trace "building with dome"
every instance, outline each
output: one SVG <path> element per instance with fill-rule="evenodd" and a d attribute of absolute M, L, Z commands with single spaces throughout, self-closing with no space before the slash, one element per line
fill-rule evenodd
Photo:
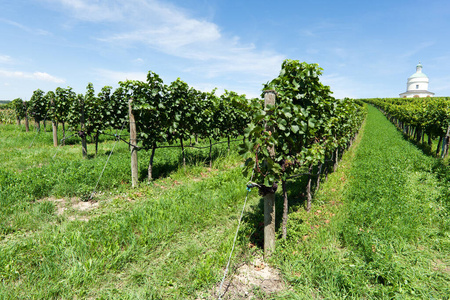
<path fill-rule="evenodd" d="M 407 83 L 407 91 L 398 95 L 403 98 L 408 98 L 415 97 L 413 98 L 424 97 L 429 97 L 434 96 L 434 93 L 428 91 L 429 77 L 422 72 L 422 66 L 420 62 L 416 67 L 416 72 L 408 78 Z"/>

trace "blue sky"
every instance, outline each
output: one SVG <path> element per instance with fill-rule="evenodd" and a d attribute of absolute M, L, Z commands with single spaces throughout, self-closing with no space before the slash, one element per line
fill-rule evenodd
<path fill-rule="evenodd" d="M 105 85 L 117 87 L 117 82 L 128 79 L 144 80 L 149 69 L 160 75 L 167 84 L 179 77 L 191 86 L 204 91 L 210 91 L 217 86 L 219 93 L 225 89 L 243 93 L 250 97 L 258 97 L 263 84 L 277 76 L 282 62 L 286 58 L 320 64 L 323 69 L 322 83 L 330 86 L 336 98 L 395 97 L 406 90 L 406 79 L 415 72 L 415 67 L 420 60 L 430 80 L 429 90 L 440 96 L 450 96 L 450 0 L 335 1 L 315 0 L 282 1 L 252 0 L 120 0 L 0 0 L 0 99 L 11 100 L 18 97 L 28 101 L 34 89 L 50 90 L 70 86 L 78 93 L 84 93 L 87 83 L 92 82 L 97 92 Z"/>

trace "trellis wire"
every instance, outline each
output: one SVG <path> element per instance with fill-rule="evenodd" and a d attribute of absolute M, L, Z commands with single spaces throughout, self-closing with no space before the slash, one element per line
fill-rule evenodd
<path fill-rule="evenodd" d="M 121 136 L 116 134 L 116 141 L 113 146 L 112 150 L 111 150 L 106 162 L 101 173 L 97 182 L 89 198 L 89 200 L 91 200 L 96 192 L 96 190 L 105 170 L 111 156 L 114 150 L 116 145 L 120 138 L 120 137 Z M 125 124 L 125 122 L 124 120 L 121 130 L 122 131 Z"/>
<path fill-rule="evenodd" d="M 60 140 L 60 144 L 57 149 L 53 157 L 51 158 L 53 159 L 55 158 L 59 150 L 62 146 L 63 145 L 62 142 L 71 137 L 75 135 L 76 134 L 73 134 L 67 137 L 65 137 Z"/>
<path fill-rule="evenodd" d="M 247 185 L 247 192 L 244 203 L 239 220 L 234 239 L 232 247 L 227 264 L 219 289 L 218 294 L 218 299 L 221 300 L 222 295 L 221 294 L 222 289 L 226 276 L 228 272 L 232 256 L 235 246 L 237 237 L 242 219 L 246 205 L 248 199 L 248 195 L 250 191 L 250 189 Z M 253 179 L 254 173 L 255 168 L 253 168 L 252 175 L 250 180 L 249 183 L 251 183 Z"/>
<path fill-rule="evenodd" d="M 29 147 L 30 149 L 33 144 L 37 136 L 39 135 L 40 131 L 40 125 L 38 131 L 39 132 L 37 132 L 32 141 Z M 48 109 L 44 118 L 44 122 L 45 124 L 46 120 L 47 115 L 50 110 L 51 109 Z"/>

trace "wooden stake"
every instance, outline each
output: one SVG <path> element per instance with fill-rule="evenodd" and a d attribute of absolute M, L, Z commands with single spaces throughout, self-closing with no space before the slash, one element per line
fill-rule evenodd
<path fill-rule="evenodd" d="M 57 129 L 57 124 L 55 120 L 52 120 L 53 139 L 54 147 L 57 147 L 58 146 Z M 54 102 L 53 99 L 51 102 L 51 106 L 54 107 Z"/>
<path fill-rule="evenodd" d="M 309 168 L 309 172 L 307 184 L 306 191 L 307 196 L 306 209 L 307 212 L 310 212 L 312 203 L 312 197 L 311 190 L 312 178 L 311 174 L 312 170 L 312 164 Z"/>
<path fill-rule="evenodd" d="M 446 135 L 444 139 L 443 149 L 442 154 L 442 158 L 445 158 L 447 156 L 449 147 L 450 139 L 450 125 L 449 125 L 447 130 Z"/>
<path fill-rule="evenodd" d="M 155 142 L 152 146 L 152 151 L 149 163 L 148 170 L 148 182 L 151 182 L 153 178 L 153 162 L 155 153 L 157 146 Z"/>
<path fill-rule="evenodd" d="M 28 116 L 27 107 L 27 103 L 25 101 L 23 102 L 25 113 L 25 122 L 26 132 L 29 132 L 29 123 Z"/>
<path fill-rule="evenodd" d="M 85 124 L 84 105 L 84 97 L 81 96 L 79 99 L 80 103 L 81 113 L 80 124 L 81 122 L 81 131 L 82 137 L 81 135 L 82 143 L 82 150 L 83 158 L 86 158 L 87 156 L 87 148 L 86 137 Z"/>
<path fill-rule="evenodd" d="M 269 193 L 264 196 L 264 257 L 269 257 L 275 250 L 275 193 Z M 268 90 L 264 92 L 265 110 L 269 105 L 274 106 L 275 102 L 276 95 L 274 90 Z M 270 156 L 275 157 L 275 151 L 274 147 L 268 149 Z M 273 128 L 266 127 L 266 130 L 272 131 Z"/>
<path fill-rule="evenodd" d="M 132 105 L 132 100 L 129 100 L 129 112 L 130 134 L 130 140 L 131 148 L 131 165 L 132 183 L 132 187 L 136 187 L 138 184 L 138 167 L 137 152 L 137 148 L 135 147 L 137 144 L 137 139 L 136 128 L 135 117 L 132 110 L 131 103 Z"/>
<path fill-rule="evenodd" d="M 286 181 L 284 180 L 282 180 L 282 184 L 283 200 L 284 200 L 283 205 L 283 209 L 282 228 L 282 238 L 285 239 L 286 239 L 287 234 L 287 230 L 288 210 L 288 201 L 287 192 Z"/>

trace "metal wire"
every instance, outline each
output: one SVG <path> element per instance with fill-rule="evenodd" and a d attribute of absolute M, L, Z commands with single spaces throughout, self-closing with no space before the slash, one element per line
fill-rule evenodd
<path fill-rule="evenodd" d="M 218 295 L 218 299 L 221 300 L 222 295 L 221 295 L 224 282 L 228 272 L 232 256 L 235 246 L 237 237 L 241 223 L 247 201 L 250 190 L 249 184 L 247 184 L 247 192 L 244 203 L 239 220 L 234 239 L 231 252 L 230 253 L 226 268 L 219 288 Z M 250 179 L 249 183 L 252 183 L 255 168 L 253 168 L 251 179 Z"/>
<path fill-rule="evenodd" d="M 91 200 L 96 192 L 96 190 L 105 170 L 111 156 L 114 150 L 116 145 L 120 138 L 120 135 L 117 135 L 116 137 L 116 141 L 113 146 L 112 150 L 111 150 L 106 162 L 101 173 L 97 182 L 89 198 L 89 200 Z M 121 129 L 122 131 L 124 124 L 125 126 L 125 120 L 123 124 Z"/>

